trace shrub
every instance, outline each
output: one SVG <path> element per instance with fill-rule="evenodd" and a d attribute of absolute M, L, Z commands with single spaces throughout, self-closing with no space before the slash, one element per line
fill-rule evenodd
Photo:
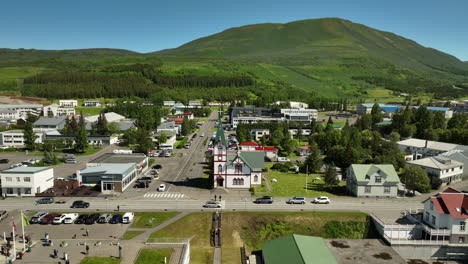
<path fill-rule="evenodd" d="M 291 166 L 288 165 L 288 163 L 275 163 L 271 168 L 271 169 L 278 170 L 282 172 L 288 172 Z"/>
<path fill-rule="evenodd" d="M 323 238 L 335 238 L 356 239 L 365 238 L 366 236 L 367 225 L 365 222 L 349 221 L 330 221 L 325 224 L 324 229 L 324 233 Z"/>

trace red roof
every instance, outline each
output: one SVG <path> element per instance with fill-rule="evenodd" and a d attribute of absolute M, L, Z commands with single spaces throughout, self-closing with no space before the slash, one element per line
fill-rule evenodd
<path fill-rule="evenodd" d="M 431 199 L 437 212 L 441 214 L 450 214 L 452 218 L 468 219 L 468 193 L 463 193 L 453 188 L 449 188 L 444 191 L 433 197 Z"/>
<path fill-rule="evenodd" d="M 299 149 L 308 150 L 310 149 L 310 146 L 303 146 L 299 147 Z"/>
<path fill-rule="evenodd" d="M 255 150 L 258 151 L 278 151 L 278 149 L 274 147 L 256 147 Z"/>
<path fill-rule="evenodd" d="M 183 123 L 184 119 L 182 118 L 168 118 L 168 121 L 175 121 L 175 123 L 179 124 Z"/>
<path fill-rule="evenodd" d="M 179 115 L 193 115 L 193 113 L 182 113 Z"/>
<path fill-rule="evenodd" d="M 258 143 L 254 142 L 241 142 L 240 145 L 245 146 L 258 146 Z"/>

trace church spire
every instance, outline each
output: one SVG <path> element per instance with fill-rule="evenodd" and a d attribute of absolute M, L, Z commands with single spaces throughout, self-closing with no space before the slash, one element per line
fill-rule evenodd
<path fill-rule="evenodd" d="M 214 140 L 214 144 L 216 144 L 221 141 L 223 144 L 223 145 L 227 147 L 228 145 L 226 141 L 226 137 L 225 136 L 223 127 L 221 118 L 222 116 L 221 112 L 218 113 L 219 115 L 217 127 L 217 131 Z"/>

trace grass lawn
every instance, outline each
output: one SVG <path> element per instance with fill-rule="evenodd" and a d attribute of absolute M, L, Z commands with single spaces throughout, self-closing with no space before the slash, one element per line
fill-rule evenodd
<path fill-rule="evenodd" d="M 213 263 L 214 253 L 214 248 L 191 248 L 190 264 L 200 264 Z"/>
<path fill-rule="evenodd" d="M 121 263 L 121 260 L 116 258 L 106 257 L 86 257 L 79 263 L 82 264 L 117 264 Z"/>
<path fill-rule="evenodd" d="M 141 231 L 127 231 L 121 239 L 124 240 L 129 240 L 145 232 Z"/>
<path fill-rule="evenodd" d="M 139 254 L 137 259 L 134 264 L 152 264 L 165 263 L 164 259 L 166 256 L 167 263 L 169 263 L 169 260 L 172 253 L 172 249 L 142 249 Z"/>
<path fill-rule="evenodd" d="M 96 107 L 75 107 L 75 111 L 78 115 L 81 112 L 86 115 L 87 114 L 92 115 L 96 115 L 100 114 L 103 109 L 104 111 L 104 108 Z"/>
<path fill-rule="evenodd" d="M 169 219 L 179 214 L 179 212 L 138 212 L 140 213 L 135 213 L 135 220 L 132 225 L 131 228 L 152 228 L 157 226 Z M 152 221 L 150 220 L 153 219 Z"/>
<path fill-rule="evenodd" d="M 221 263 L 226 264 L 236 264 L 240 263 L 241 257 L 240 251 L 240 247 L 232 247 L 234 248 L 223 247 L 222 250 L 222 259 Z"/>
<path fill-rule="evenodd" d="M 269 169 L 267 174 L 269 179 L 272 190 L 272 192 L 264 193 L 266 191 L 266 187 L 255 187 L 255 195 L 260 196 L 266 195 L 286 197 L 299 196 L 315 197 L 316 196 L 329 196 L 331 197 L 336 196 L 345 194 L 344 189 L 342 194 L 339 191 L 344 187 L 340 187 L 334 188 L 337 190 L 332 193 L 324 190 L 324 182 L 321 180 L 314 180 L 315 178 L 323 176 L 320 174 L 310 174 L 307 178 L 307 189 L 306 186 L 306 177 L 304 173 L 296 174 L 291 172 L 285 173 L 281 172 L 277 170 L 272 170 L 270 165 L 266 165 Z M 272 182 L 272 179 L 276 179 L 278 182 Z M 340 184 L 343 186 L 344 182 Z"/>

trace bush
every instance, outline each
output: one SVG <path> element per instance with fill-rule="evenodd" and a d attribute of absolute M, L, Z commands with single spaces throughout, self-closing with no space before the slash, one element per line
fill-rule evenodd
<path fill-rule="evenodd" d="M 431 189 L 436 190 L 437 190 L 441 187 L 442 183 L 442 181 L 438 178 L 431 178 L 433 179 L 431 183 Z"/>
<path fill-rule="evenodd" d="M 286 172 L 284 173 L 288 172 L 291 166 L 287 163 L 275 163 L 271 168 L 271 169 L 278 170 L 281 172 Z"/>
<path fill-rule="evenodd" d="M 366 237 L 367 227 L 365 222 L 349 221 L 330 221 L 325 224 L 324 229 L 324 233 L 323 238 L 333 238 L 354 239 L 360 239 Z"/>

